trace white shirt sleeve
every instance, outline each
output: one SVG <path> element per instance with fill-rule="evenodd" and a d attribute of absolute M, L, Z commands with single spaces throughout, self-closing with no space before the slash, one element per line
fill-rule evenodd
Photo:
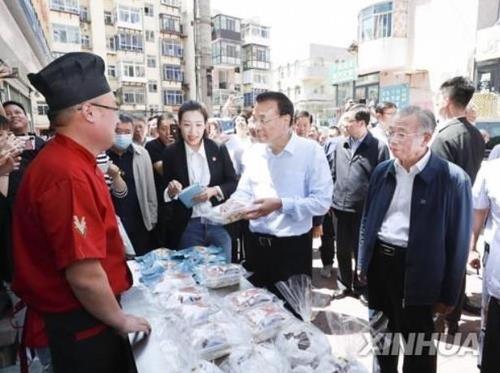
<path fill-rule="evenodd" d="M 486 176 L 489 169 L 488 164 L 483 164 L 478 173 L 474 184 L 472 190 L 473 204 L 473 208 L 478 210 L 482 210 L 490 208 L 490 200 L 488 196 L 486 182 Z"/>
<path fill-rule="evenodd" d="M 331 206 L 333 189 L 333 182 L 325 153 L 319 145 L 313 147 L 313 158 L 311 161 L 308 174 L 306 177 L 306 183 L 308 192 L 305 197 L 281 198 L 282 202 L 282 211 L 296 221 L 300 221 L 306 219 L 326 214 Z"/>

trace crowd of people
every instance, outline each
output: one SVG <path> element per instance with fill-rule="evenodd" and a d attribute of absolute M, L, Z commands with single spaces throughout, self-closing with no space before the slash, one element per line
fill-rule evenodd
<path fill-rule="evenodd" d="M 389 322 L 386 331 L 407 339 L 415 332 L 431 343 L 435 331 L 457 334 L 462 311 L 481 312 L 484 326 L 481 372 L 494 372 L 500 355 L 500 262 L 500 178 L 493 176 L 500 168 L 495 149 L 484 162 L 485 144 L 482 134 L 471 122 L 470 103 L 475 87 L 464 77 L 451 78 L 440 86 L 435 113 L 416 106 L 402 108 L 385 101 L 372 108 L 350 101 L 334 127 L 315 126 L 313 116 L 305 111 L 295 112 L 292 102 L 283 93 L 270 91 L 259 94 L 252 111 L 234 117 L 234 134 L 227 134 L 199 101 L 185 101 L 176 115 L 168 113 L 148 119 L 122 113 L 105 78 L 103 59 L 91 53 L 68 53 L 28 77 L 32 85 L 46 98 L 53 137 L 47 141 L 28 131 L 29 119 L 23 104 L 13 101 L 3 102 L 0 114 L 0 188 L 1 280 L 27 307 L 22 344 L 35 349 L 47 372 L 134 372 L 135 366 L 126 333 L 151 331 L 147 320 L 122 312 L 119 296 L 132 285 L 125 256 L 142 255 L 158 247 L 181 249 L 197 245 L 222 247 L 228 262 L 243 262 L 251 273 L 250 282 L 279 294 L 274 283 L 300 273 L 312 276 L 313 238 L 320 238 L 321 276 L 339 285 L 332 298 L 355 297 L 370 308 L 370 313 L 382 312 Z M 248 201 L 241 221 L 223 226 L 205 219 L 215 207 L 230 200 Z M 421 353 L 405 350 L 403 372 L 436 372 L 438 358 L 429 346 Z M 476 308 L 465 296 L 466 265 L 485 268 L 482 308 Z M 397 372 L 398 357 L 375 352 L 381 372 Z M 485 245 L 483 263 L 476 245 L 484 226 Z M 189 188 L 196 191 L 188 205 L 179 196 Z"/>

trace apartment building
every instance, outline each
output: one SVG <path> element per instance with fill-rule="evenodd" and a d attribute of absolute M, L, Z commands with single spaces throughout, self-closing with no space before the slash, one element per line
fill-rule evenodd
<path fill-rule="evenodd" d="M 309 44 L 306 49 L 303 58 L 282 65 L 274 69 L 273 82 L 273 88 L 284 93 L 291 99 L 294 104 L 296 111 L 306 110 L 314 116 L 316 124 L 328 124 L 334 121 L 337 114 L 335 108 L 338 87 L 332 84 L 331 70 L 335 64 L 339 64 L 352 56 L 345 49 L 327 45 L 313 44 Z"/>
<path fill-rule="evenodd" d="M 23 104 L 30 119 L 31 130 L 39 132 L 45 127 L 39 127 L 35 119 L 38 108 L 36 104 L 37 96 L 31 88 L 26 74 L 38 71 L 51 60 L 50 49 L 43 30 L 43 14 L 39 15 L 37 11 L 41 6 L 40 1 L 18 0 L 20 1 L 0 1 L 0 22 L 2 29 L 0 36 L 0 61 L 18 70 L 17 77 L 9 78 L 0 83 L 0 101 L 14 100 Z"/>
<path fill-rule="evenodd" d="M 215 115 L 221 115 L 221 111 L 229 96 L 234 96 L 234 104 L 229 114 L 233 115 L 242 110 L 251 108 L 255 102 L 255 98 L 258 94 L 271 88 L 270 37 L 270 28 L 261 24 L 255 20 L 243 20 L 239 18 L 223 14 L 216 14 L 212 19 L 212 53 L 213 69 L 212 73 L 213 91 L 213 110 Z"/>
<path fill-rule="evenodd" d="M 106 73 L 111 87 L 122 104 L 121 109 L 136 115 L 147 116 L 167 111 L 176 112 L 185 99 L 187 86 L 183 84 L 185 59 L 184 47 L 186 36 L 182 19 L 181 0 L 104 0 L 100 1 L 84 0 L 46 0 L 49 13 L 48 37 L 51 50 L 54 57 L 73 51 L 88 51 L 100 55 L 106 62 Z"/>

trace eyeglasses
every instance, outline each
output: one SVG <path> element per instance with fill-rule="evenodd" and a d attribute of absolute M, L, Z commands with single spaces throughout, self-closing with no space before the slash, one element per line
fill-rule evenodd
<path fill-rule="evenodd" d="M 103 108 L 115 111 L 119 111 L 120 110 L 119 107 L 114 107 L 106 105 L 94 103 L 90 103 L 90 105 L 97 107 Z"/>
<path fill-rule="evenodd" d="M 412 132 L 408 133 L 396 131 L 386 131 L 387 138 L 390 139 L 394 138 L 394 140 L 399 141 L 403 141 L 412 136 L 418 134 L 422 134 L 422 132 Z"/>
<path fill-rule="evenodd" d="M 114 107 L 106 105 L 95 103 L 88 103 L 92 106 L 98 107 L 114 111 L 118 112 L 121 109 L 118 107 Z M 79 107 L 75 110 L 82 110 L 82 107 Z"/>
<path fill-rule="evenodd" d="M 255 125 L 259 124 L 264 125 L 276 119 L 281 117 L 283 115 L 278 115 L 278 116 L 271 118 L 266 119 L 260 118 L 251 117 L 248 121 L 249 125 Z"/>

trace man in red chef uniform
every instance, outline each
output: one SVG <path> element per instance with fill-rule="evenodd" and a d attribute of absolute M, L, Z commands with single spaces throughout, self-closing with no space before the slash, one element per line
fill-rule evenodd
<path fill-rule="evenodd" d="M 131 286 L 131 277 L 125 263 L 123 243 L 120 238 L 113 205 L 101 171 L 96 165 L 96 155 L 109 148 L 113 143 L 118 107 L 104 75 L 104 62 L 99 56 L 89 53 L 76 52 L 66 54 L 52 62 L 38 73 L 27 76 L 36 89 L 45 96 L 49 109 L 49 118 L 57 136 L 44 147 L 26 172 L 16 198 L 13 220 L 14 275 L 13 290 L 26 303 L 31 315 L 41 316 L 48 339 L 54 372 L 136 372 L 135 366 L 126 334 L 139 331 L 149 333 L 150 326 L 147 320 L 123 313 L 118 302 L 120 294 Z"/>

